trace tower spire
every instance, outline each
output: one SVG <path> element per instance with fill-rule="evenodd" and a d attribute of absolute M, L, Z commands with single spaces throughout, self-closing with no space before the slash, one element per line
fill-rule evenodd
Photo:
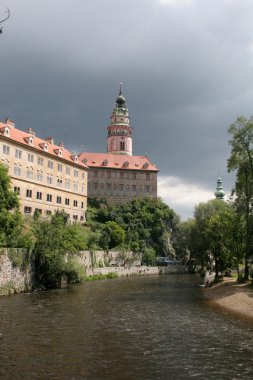
<path fill-rule="evenodd" d="M 108 132 L 107 141 L 107 152 L 113 154 L 132 155 L 132 128 L 130 124 L 130 121 L 129 117 L 127 104 L 122 92 L 122 83 L 120 83 L 119 95 L 116 99 L 115 105 L 111 117 L 111 123 L 107 128 Z"/>
<path fill-rule="evenodd" d="M 220 176 L 217 180 L 217 184 L 216 191 L 214 194 L 216 198 L 217 199 L 221 199 L 223 200 L 225 196 L 225 193 L 222 186 L 222 182 Z"/>

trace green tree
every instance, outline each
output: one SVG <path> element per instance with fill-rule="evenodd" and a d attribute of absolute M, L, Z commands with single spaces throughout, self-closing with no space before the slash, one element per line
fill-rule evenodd
<path fill-rule="evenodd" d="M 19 210 L 19 201 L 17 196 L 11 189 L 11 181 L 8 175 L 8 169 L 4 165 L 0 164 L 0 245 L 3 246 L 18 247 L 20 239 L 22 234 L 23 220 L 22 216 Z"/>
<path fill-rule="evenodd" d="M 231 154 L 228 160 L 227 167 L 228 165 L 228 171 L 235 171 L 236 175 L 236 180 L 234 192 L 235 199 L 234 203 L 238 214 L 239 220 L 241 216 L 245 223 L 245 249 L 244 262 L 245 266 L 244 273 L 244 279 L 248 281 L 249 275 L 249 263 L 252 259 L 253 253 L 253 219 L 252 215 L 253 197 L 253 116 L 248 119 L 241 116 L 231 125 L 228 130 L 232 137 L 229 143 L 231 146 Z"/>
<path fill-rule="evenodd" d="M 187 261 L 195 257 L 197 252 L 196 243 L 197 232 L 196 229 L 196 219 L 192 218 L 185 221 L 182 221 L 179 225 L 175 235 L 174 242 L 177 257 L 182 259 L 185 261 Z"/>
<path fill-rule="evenodd" d="M 63 211 L 57 212 L 52 217 L 50 221 L 46 220 L 38 220 L 34 225 L 34 231 L 36 239 L 34 251 L 35 255 L 36 283 L 37 286 L 41 286 L 47 289 L 50 288 L 54 288 L 59 286 L 63 275 L 64 275 L 66 270 L 70 277 L 70 266 L 67 259 L 70 259 L 77 255 L 79 251 L 87 248 L 87 244 L 83 231 L 83 227 L 77 224 L 72 225 L 68 224 L 68 215 Z"/>
<path fill-rule="evenodd" d="M 112 221 L 108 221 L 103 226 L 100 240 L 102 248 L 106 250 L 122 245 L 125 241 L 125 232 L 123 228 L 119 226 L 116 222 Z"/>
<path fill-rule="evenodd" d="M 170 248 L 169 239 L 178 226 L 179 218 L 171 208 L 161 201 L 161 199 L 143 198 L 136 198 L 119 206 L 103 206 L 95 211 L 92 212 L 92 219 L 88 219 L 88 223 L 91 223 L 94 229 L 103 229 L 103 224 L 110 221 L 117 223 L 125 232 L 125 244 L 127 249 L 131 249 L 135 251 L 142 251 L 146 248 L 153 248 L 158 256 L 167 256 Z M 102 230 L 102 235 L 101 242 L 103 246 L 108 245 L 108 238 Z"/>
<path fill-rule="evenodd" d="M 220 272 L 224 271 L 225 268 L 231 264 L 231 251 L 230 247 L 231 241 L 234 213 L 232 205 L 219 199 L 214 199 L 205 203 L 201 203 L 195 207 L 196 230 L 195 228 L 197 244 L 195 248 L 196 250 L 196 257 L 201 264 L 209 267 L 214 261 L 214 266 L 216 278 L 218 278 Z"/>

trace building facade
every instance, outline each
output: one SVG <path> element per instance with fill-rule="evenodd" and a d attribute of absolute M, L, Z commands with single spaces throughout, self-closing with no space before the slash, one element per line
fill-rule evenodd
<path fill-rule="evenodd" d="M 93 198 L 104 199 L 110 204 L 116 204 L 128 201 L 135 197 L 150 197 L 157 198 L 157 175 L 159 170 L 151 161 L 148 156 L 138 156 L 132 155 L 132 135 L 133 129 L 130 123 L 128 108 L 120 85 L 120 90 L 112 113 L 110 125 L 107 128 L 107 153 L 94 153 L 84 152 L 79 155 L 79 159 L 90 168 L 88 175 L 88 197 Z"/>
<path fill-rule="evenodd" d="M 30 128 L 25 132 L 16 128 L 14 123 L 10 119 L 6 119 L 5 122 L 0 122 L 0 162 L 8 167 L 11 179 L 13 190 L 19 194 L 22 214 L 33 216 L 35 210 L 44 216 L 52 214 L 57 210 L 63 210 L 69 215 L 70 221 L 84 221 L 87 207 L 87 177 L 88 167 L 77 156 L 66 150 L 63 143 L 56 145 L 52 138 L 43 139 L 36 137 L 35 132 Z"/>

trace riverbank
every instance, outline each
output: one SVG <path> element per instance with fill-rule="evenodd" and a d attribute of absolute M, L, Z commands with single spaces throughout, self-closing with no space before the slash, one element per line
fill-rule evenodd
<path fill-rule="evenodd" d="M 219 283 L 210 288 L 204 288 L 203 291 L 204 302 L 207 302 L 211 307 L 226 311 L 242 319 L 245 319 L 253 322 L 253 288 L 248 284 L 240 284 L 234 279 L 227 278 L 221 283 Z"/>

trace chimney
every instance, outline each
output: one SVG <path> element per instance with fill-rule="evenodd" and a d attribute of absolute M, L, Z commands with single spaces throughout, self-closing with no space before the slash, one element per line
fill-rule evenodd
<path fill-rule="evenodd" d="M 45 140 L 46 141 L 52 145 L 54 144 L 54 140 L 53 137 L 49 137 L 45 138 Z"/>
<path fill-rule="evenodd" d="M 14 121 L 13 121 L 9 118 L 7 117 L 5 120 L 6 125 L 10 127 L 15 127 L 15 125 Z"/>
<path fill-rule="evenodd" d="M 28 133 L 33 136 L 35 137 L 35 132 L 31 129 L 33 128 L 28 128 L 27 133 Z"/>

